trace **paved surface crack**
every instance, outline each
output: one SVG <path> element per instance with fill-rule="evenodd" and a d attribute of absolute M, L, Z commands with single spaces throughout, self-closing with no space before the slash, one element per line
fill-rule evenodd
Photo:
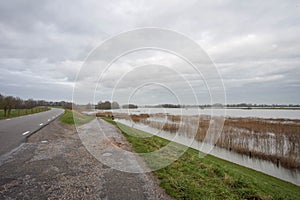
<path fill-rule="evenodd" d="M 158 181 L 151 173 L 143 174 L 135 174 L 123 172 L 113 169 L 94 158 L 86 149 L 82 143 L 74 127 L 62 124 L 59 120 L 55 120 L 53 123 L 34 134 L 29 137 L 28 142 L 23 145 L 11 154 L 4 157 L 0 158 L 0 199 L 171 199 L 158 185 Z M 116 147 L 125 149 L 131 151 L 130 146 L 123 136 L 115 127 L 101 120 L 99 121 L 110 136 L 110 139 L 102 142 L 106 142 L 106 145 L 110 145 L 112 149 Z M 105 152 L 107 157 L 112 157 L 112 152 Z M 98 140 L 92 145 L 101 146 Z M 93 138 L 93 134 L 97 134 L 97 132 L 93 133 L 89 132 L 89 136 Z M 95 123 L 95 120 L 90 123 Z"/>

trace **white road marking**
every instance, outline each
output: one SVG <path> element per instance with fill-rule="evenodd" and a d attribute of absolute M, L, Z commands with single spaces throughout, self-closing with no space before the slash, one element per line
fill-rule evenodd
<path fill-rule="evenodd" d="M 48 119 L 48 123 L 50 120 L 51 119 Z"/>
<path fill-rule="evenodd" d="M 41 126 L 44 124 L 42 123 L 38 124 Z"/>
<path fill-rule="evenodd" d="M 8 120 L 12 120 L 10 119 L 5 119 Z"/>
<path fill-rule="evenodd" d="M 24 135 L 25 135 L 29 133 L 31 131 L 27 131 L 23 133 L 21 134 Z"/>

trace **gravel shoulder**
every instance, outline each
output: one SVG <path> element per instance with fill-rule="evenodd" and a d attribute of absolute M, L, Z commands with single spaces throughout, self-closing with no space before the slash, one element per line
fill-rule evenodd
<path fill-rule="evenodd" d="M 159 182 L 151 173 L 139 174 L 128 173 L 115 170 L 101 163 L 90 154 L 83 145 L 74 127 L 69 125 L 62 124 L 59 120 L 55 121 L 29 137 L 27 142 L 10 154 L 0 157 L 0 199 L 172 199 L 158 186 Z M 116 145 L 127 150 L 131 149 L 129 144 L 122 135 L 116 135 L 117 139 L 112 137 L 108 145 Z M 108 126 L 104 122 L 103 126 Z M 107 130 L 115 131 L 110 128 Z"/>

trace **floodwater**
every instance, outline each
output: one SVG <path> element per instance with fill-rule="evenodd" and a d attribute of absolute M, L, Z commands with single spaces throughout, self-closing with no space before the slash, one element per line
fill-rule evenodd
<path fill-rule="evenodd" d="M 154 114 L 161 113 L 173 115 L 205 115 L 216 116 L 237 117 L 245 117 L 266 118 L 270 118 L 277 119 L 281 118 L 290 119 L 300 119 L 300 110 L 295 110 L 273 109 L 210 109 L 190 108 L 139 108 L 135 109 L 125 109 L 107 110 L 105 111 L 110 111 L 118 113 L 139 114 L 143 113 Z"/>
<path fill-rule="evenodd" d="M 259 171 L 264 173 L 297 185 L 300 186 L 300 170 L 292 170 L 284 168 L 275 164 L 271 162 L 243 155 L 218 147 L 213 147 L 212 151 L 208 152 L 209 154 L 228 161 Z M 116 119 L 116 121 L 134 128 L 145 131 L 149 133 L 166 139 L 172 141 L 185 145 L 200 151 L 203 151 L 204 144 L 203 143 L 190 138 L 182 137 L 184 136 L 175 135 L 171 133 L 153 128 L 142 124 L 134 123 L 132 121 L 121 119 Z M 283 116 L 296 116 L 294 112 L 280 112 L 279 114 L 277 113 L 278 118 L 283 118 Z M 267 113 L 264 118 L 269 118 Z M 257 111 L 262 114 L 261 110 Z M 173 112 L 169 114 L 177 114 Z M 235 109 L 234 109 L 234 111 L 240 111 Z M 129 112 L 133 115 L 135 113 Z M 139 110 L 135 110 L 136 113 Z M 294 113 L 289 115 L 288 113 Z M 274 111 L 272 110 L 266 110 L 269 111 Z M 291 111 L 290 109 L 286 111 Z M 140 111 L 138 112 L 145 113 Z M 153 113 L 153 111 L 149 113 Z"/>

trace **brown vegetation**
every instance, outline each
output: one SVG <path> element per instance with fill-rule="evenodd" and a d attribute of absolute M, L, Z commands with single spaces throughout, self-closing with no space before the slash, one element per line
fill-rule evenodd
<path fill-rule="evenodd" d="M 148 114 L 142 114 L 138 115 L 130 115 L 130 119 L 135 122 L 140 122 L 150 117 L 150 115 Z"/>
<path fill-rule="evenodd" d="M 300 120 L 272 119 L 246 118 L 226 118 L 222 132 L 216 144 L 218 146 L 251 157 L 268 160 L 276 164 L 289 168 L 296 168 L 300 169 Z M 175 133 L 180 129 L 185 131 L 187 135 L 192 134 L 193 127 L 198 126 L 196 137 L 196 140 L 203 141 L 207 133 L 210 122 L 210 117 L 206 116 L 197 117 L 189 116 L 177 116 L 169 115 L 165 116 L 161 114 L 150 114 L 132 115 L 120 114 L 118 118 L 128 119 L 138 123 L 142 123 L 154 128 L 160 129 L 168 132 Z"/>
<path fill-rule="evenodd" d="M 98 112 L 97 114 L 96 112 L 96 117 L 111 117 L 112 116 L 112 112 Z"/>

